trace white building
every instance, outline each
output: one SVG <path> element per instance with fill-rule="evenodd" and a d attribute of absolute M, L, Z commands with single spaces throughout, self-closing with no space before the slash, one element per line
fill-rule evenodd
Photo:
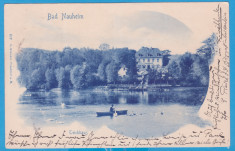
<path fill-rule="evenodd" d="M 156 69 L 163 66 L 163 57 L 165 52 L 163 51 L 161 51 L 157 48 L 151 48 L 143 47 L 138 51 L 136 53 L 137 69 L 139 69 L 139 71 L 146 71 L 148 69 Z"/>

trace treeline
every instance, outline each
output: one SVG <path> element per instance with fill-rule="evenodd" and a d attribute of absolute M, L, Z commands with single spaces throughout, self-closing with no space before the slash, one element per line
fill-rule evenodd
<path fill-rule="evenodd" d="M 165 83 L 173 85 L 188 86 L 208 86 L 209 82 L 209 66 L 213 61 L 216 52 L 217 46 L 217 38 L 215 34 L 214 33 L 208 38 L 202 42 L 204 44 L 196 51 L 195 55 L 188 52 L 182 55 L 175 55 L 170 57 L 170 61 L 168 65 L 163 68 L 159 69 L 158 71 L 152 70 L 149 71 L 148 83 L 154 83 L 158 84 Z"/>
<path fill-rule="evenodd" d="M 170 63 L 166 66 L 162 68 L 155 70 L 149 70 L 148 79 L 148 83 L 151 84 L 169 84 L 175 86 L 173 85 L 188 86 L 207 86 L 209 82 L 209 65 L 208 61 L 205 57 L 201 56 L 198 54 L 192 54 L 188 52 L 180 56 L 172 56 L 171 59 Z"/>
<path fill-rule="evenodd" d="M 27 48 L 23 49 L 18 53 L 16 58 L 18 67 L 20 74 L 18 80 L 20 84 L 30 90 L 39 89 L 50 89 L 60 87 L 58 88 L 68 89 L 72 88 L 76 89 L 80 89 L 95 86 L 111 84 L 136 84 L 143 83 L 143 80 L 147 81 L 150 84 L 163 84 L 167 83 L 172 85 L 191 86 L 207 86 L 209 81 L 209 65 L 213 59 L 215 51 L 215 44 L 216 37 L 214 33 L 213 35 L 203 42 L 204 44 L 202 47 L 198 49 L 196 54 L 186 53 L 182 55 L 177 55 L 171 56 L 168 65 L 165 66 L 156 70 L 149 70 L 147 76 L 143 79 L 141 79 L 136 68 L 136 61 L 135 56 L 136 50 L 132 50 L 127 48 L 116 48 L 103 50 L 101 49 L 95 49 L 83 48 L 79 49 L 66 47 L 63 51 L 50 51 L 32 48 Z M 126 70 L 126 76 L 119 76 L 119 70 L 124 67 Z"/>
<path fill-rule="evenodd" d="M 77 89 L 100 85 L 104 85 L 108 83 L 131 83 L 136 82 L 137 78 L 137 73 L 135 57 L 135 50 L 131 50 L 127 48 L 122 48 L 112 49 L 105 51 L 89 49 L 89 48 L 76 49 L 66 48 L 62 51 L 49 51 L 31 48 L 25 48 L 19 53 L 16 58 L 19 71 L 20 69 L 19 83 L 28 89 L 48 89 L 57 88 L 57 87 L 66 89 L 73 88 Z M 123 67 L 128 69 L 125 77 L 118 76 L 118 71 Z"/>

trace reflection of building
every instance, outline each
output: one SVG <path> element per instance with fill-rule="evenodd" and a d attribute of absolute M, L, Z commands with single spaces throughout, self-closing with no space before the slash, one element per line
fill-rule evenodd
<path fill-rule="evenodd" d="M 161 51 L 157 48 L 151 48 L 143 47 L 138 51 L 136 53 L 137 69 L 138 67 L 139 71 L 146 71 L 148 69 L 156 69 L 163 66 L 163 58 L 165 51 Z"/>

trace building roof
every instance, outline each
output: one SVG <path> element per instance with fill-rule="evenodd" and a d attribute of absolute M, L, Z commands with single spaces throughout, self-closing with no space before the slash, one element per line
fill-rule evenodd
<path fill-rule="evenodd" d="M 163 55 L 163 51 L 161 51 L 157 48 L 153 48 L 143 47 L 138 51 L 137 51 L 135 55 L 136 55 L 136 58 L 151 57 L 161 57 Z"/>

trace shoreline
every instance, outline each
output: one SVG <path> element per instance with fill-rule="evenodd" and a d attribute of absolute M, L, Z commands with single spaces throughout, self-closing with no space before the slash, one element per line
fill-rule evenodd
<path fill-rule="evenodd" d="M 131 91 L 136 92 L 134 91 L 139 92 L 143 91 L 146 92 L 154 92 L 152 91 L 159 92 L 165 92 L 169 91 L 173 89 L 188 88 L 186 89 L 203 88 L 207 88 L 208 90 L 208 86 L 184 86 L 174 85 L 176 86 L 168 85 L 150 85 L 141 87 L 141 85 L 135 85 L 129 84 L 131 85 L 124 84 L 126 85 L 121 85 L 119 84 L 115 85 L 111 84 L 113 85 L 97 86 L 80 89 L 79 89 L 67 88 L 69 89 L 53 88 L 54 89 L 60 89 L 66 91 L 74 90 L 77 91 L 89 90 L 98 91 L 122 91 L 126 92 Z M 34 92 L 40 92 L 53 90 L 51 88 L 50 90 L 42 89 L 28 89 L 25 91 Z"/>

